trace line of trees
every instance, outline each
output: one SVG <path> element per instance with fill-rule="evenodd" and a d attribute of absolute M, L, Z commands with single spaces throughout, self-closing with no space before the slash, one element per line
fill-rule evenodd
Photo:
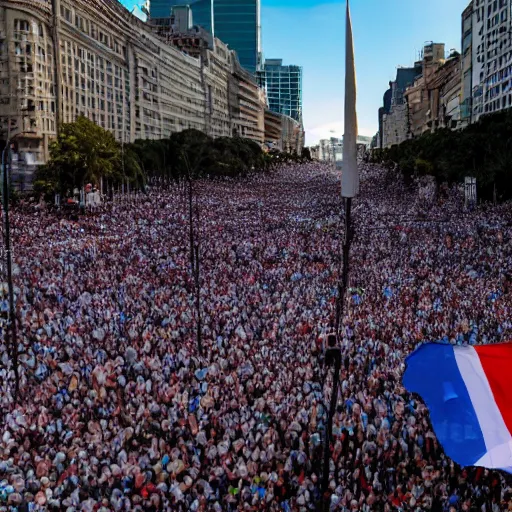
<path fill-rule="evenodd" d="M 122 183 L 129 183 L 132 189 L 143 188 L 149 179 L 156 177 L 169 180 L 204 177 L 242 176 L 252 172 L 265 172 L 283 163 L 300 162 L 311 159 L 307 148 L 301 156 L 276 151 L 264 152 L 257 143 L 249 139 L 237 137 L 222 137 L 213 139 L 201 131 L 187 130 L 172 134 L 170 138 L 159 140 L 138 140 L 131 144 L 122 145 L 116 141 L 112 133 L 103 129 L 85 117 L 79 117 L 75 122 L 63 125 L 56 140 L 51 144 L 49 162 L 37 170 L 33 188 L 37 193 L 52 194 L 56 192 L 64 194 L 87 183 L 99 184 L 101 180 L 109 186 L 117 187 Z"/>
<path fill-rule="evenodd" d="M 476 178 L 479 196 L 484 200 L 493 200 L 504 201 L 512 198 L 512 109 L 484 116 L 477 122 L 462 130 L 454 131 L 447 129 L 441 129 L 404 142 L 387 149 L 377 149 L 372 152 L 371 161 L 389 166 L 396 165 L 406 178 L 414 176 L 433 175 L 438 182 L 459 183 L 467 176 Z"/>

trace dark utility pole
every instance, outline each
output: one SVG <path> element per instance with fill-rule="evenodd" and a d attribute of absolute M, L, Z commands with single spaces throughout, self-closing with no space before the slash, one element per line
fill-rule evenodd
<path fill-rule="evenodd" d="M 194 274 L 195 268 L 194 232 L 193 221 L 193 187 L 192 178 L 189 172 L 188 181 L 188 187 L 189 225 L 189 232 L 190 254 L 190 264 L 191 270 Z"/>
<path fill-rule="evenodd" d="M 329 367 L 334 366 L 333 386 L 328 414 L 327 428 L 325 433 L 324 446 L 324 455 L 322 481 L 322 505 L 320 511 L 329 512 L 331 495 L 328 491 L 329 482 L 330 452 L 330 446 L 332 435 L 332 429 L 333 419 L 336 409 L 337 398 L 338 394 L 339 376 L 341 365 L 341 351 L 336 334 L 332 333 L 327 336 L 327 344 L 325 356 L 325 364 L 327 371 Z"/>
<path fill-rule="evenodd" d="M 17 400 L 19 393 L 18 349 L 16 322 L 16 314 L 14 302 L 14 293 L 12 277 L 12 261 L 10 232 L 9 209 L 9 178 L 8 176 L 10 164 L 10 140 L 8 140 L 2 154 L 3 192 L 4 237 L 6 257 L 7 276 L 9 303 L 9 322 L 6 331 L 6 344 L 10 349 L 15 379 L 15 400 Z M 8 154 L 8 159 L 9 163 L 6 162 L 6 151 Z"/>
<path fill-rule="evenodd" d="M 330 446 L 332 435 L 332 428 L 333 418 L 335 413 L 338 394 L 339 378 L 341 363 L 341 349 L 339 343 L 343 337 L 341 321 L 343 317 L 348 285 L 350 249 L 352 240 L 351 212 L 352 204 L 352 198 L 345 198 L 345 235 L 342 250 L 342 262 L 341 277 L 338 283 L 338 291 L 336 303 L 336 312 L 335 333 L 328 335 L 325 359 L 326 368 L 334 366 L 333 385 L 325 439 L 324 442 L 324 459 L 322 481 L 322 505 L 321 510 L 328 512 L 330 508 L 330 499 L 331 495 L 328 489 L 329 484 Z"/>
<path fill-rule="evenodd" d="M 199 244 L 195 244 L 195 278 L 196 300 L 196 316 L 197 322 L 196 329 L 197 343 L 198 351 L 201 356 L 203 355 L 202 336 L 201 301 L 200 271 L 199 256 Z"/>
<path fill-rule="evenodd" d="M 190 259 L 190 265 L 191 273 L 194 279 L 195 295 L 196 321 L 196 336 L 198 352 L 201 356 L 203 355 L 202 338 L 201 299 L 200 295 L 201 291 L 200 282 L 200 261 L 199 257 L 200 253 L 199 240 L 199 208 L 196 194 L 196 226 L 197 231 L 196 235 L 194 234 L 193 195 L 193 177 L 196 173 L 192 171 L 188 158 L 184 154 L 184 161 L 187 169 L 188 189 L 188 205 L 189 227 Z"/>
<path fill-rule="evenodd" d="M 341 278 L 338 283 L 338 290 L 336 304 L 336 318 L 335 329 L 338 336 L 340 335 L 341 322 L 344 312 L 344 306 L 346 294 L 348 286 L 349 266 L 350 249 L 352 241 L 353 235 L 351 221 L 351 216 L 352 198 L 346 198 L 345 207 L 345 236 L 342 251 L 342 261 Z"/>

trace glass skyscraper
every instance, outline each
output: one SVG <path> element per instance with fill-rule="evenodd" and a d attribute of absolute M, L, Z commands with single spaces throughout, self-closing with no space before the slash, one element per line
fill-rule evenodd
<path fill-rule="evenodd" d="M 150 7 L 151 18 L 170 18 L 172 7 L 178 6 L 189 5 L 192 10 L 193 24 L 201 26 L 228 45 L 231 50 L 236 50 L 241 66 L 254 74 L 258 68 L 261 51 L 260 22 L 260 0 L 151 0 Z"/>
<path fill-rule="evenodd" d="M 270 110 L 290 117 L 302 123 L 302 67 L 293 65 L 283 66 L 282 59 L 266 59 L 261 71 L 257 73 L 259 86 L 265 89 Z"/>
<path fill-rule="evenodd" d="M 215 26 L 215 36 L 228 45 L 231 49 L 236 51 L 240 62 L 241 66 L 252 73 L 255 73 L 258 68 L 259 58 L 261 51 L 260 28 L 260 0 L 214 0 Z"/>

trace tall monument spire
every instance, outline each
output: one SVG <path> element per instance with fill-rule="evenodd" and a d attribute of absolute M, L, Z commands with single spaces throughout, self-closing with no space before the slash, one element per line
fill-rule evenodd
<path fill-rule="evenodd" d="M 349 0 L 347 0 L 346 15 L 346 46 L 345 69 L 345 95 L 344 118 L 343 156 L 342 175 L 342 196 L 348 198 L 355 197 L 359 191 L 359 174 L 357 166 L 357 138 L 358 132 L 356 106 L 356 78 L 353 39 Z"/>

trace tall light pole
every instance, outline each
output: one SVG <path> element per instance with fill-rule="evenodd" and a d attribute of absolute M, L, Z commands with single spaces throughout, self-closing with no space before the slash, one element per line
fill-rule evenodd
<path fill-rule="evenodd" d="M 16 322 L 16 313 L 14 303 L 14 291 L 12 279 L 12 261 L 10 232 L 9 209 L 9 178 L 8 174 L 10 166 L 11 152 L 11 141 L 9 138 L 2 153 L 2 164 L 1 168 L 3 177 L 3 191 L 2 195 L 4 222 L 4 237 L 6 257 L 8 291 L 9 303 L 9 320 L 6 332 L 6 336 L 7 346 L 11 345 L 11 355 L 15 379 L 15 398 L 17 399 L 19 392 L 18 350 Z M 9 165 L 6 161 L 6 151 L 8 154 Z"/>

